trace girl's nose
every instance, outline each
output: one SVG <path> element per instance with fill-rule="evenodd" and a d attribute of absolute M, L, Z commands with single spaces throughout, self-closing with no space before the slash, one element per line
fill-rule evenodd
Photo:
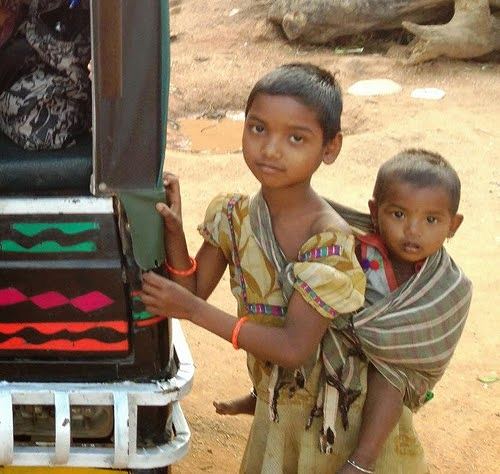
<path fill-rule="evenodd" d="M 263 147 L 263 153 L 266 158 L 271 159 L 276 159 L 281 157 L 281 148 L 280 148 L 278 140 L 274 139 L 271 139 L 267 140 Z"/>

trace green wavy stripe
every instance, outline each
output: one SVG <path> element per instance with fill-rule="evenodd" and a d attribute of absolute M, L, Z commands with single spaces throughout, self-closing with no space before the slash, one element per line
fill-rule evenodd
<path fill-rule="evenodd" d="M 94 222 L 66 222 L 62 223 L 16 223 L 12 224 L 12 229 L 15 230 L 25 236 L 32 237 L 44 231 L 53 229 L 58 230 L 64 234 L 69 235 L 74 235 L 91 230 L 98 230 L 100 227 L 98 223 Z"/>
<path fill-rule="evenodd" d="M 150 313 L 146 311 L 141 311 L 143 312 L 133 312 L 133 320 L 142 320 L 149 319 L 154 316 Z"/>
<path fill-rule="evenodd" d="M 37 244 L 30 248 L 26 248 L 11 240 L 2 240 L 0 243 L 0 249 L 2 252 L 23 253 L 28 253 L 32 254 L 41 253 L 60 253 L 79 252 L 88 253 L 96 251 L 96 246 L 94 242 L 81 242 L 81 243 L 68 246 L 63 246 L 54 241 L 48 241 Z"/>

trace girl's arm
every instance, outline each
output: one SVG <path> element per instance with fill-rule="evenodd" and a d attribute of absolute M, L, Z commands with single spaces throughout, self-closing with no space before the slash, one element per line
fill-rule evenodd
<path fill-rule="evenodd" d="M 157 211 L 163 216 L 164 224 L 166 262 L 172 268 L 182 271 L 189 270 L 193 264 L 190 258 L 182 223 L 181 199 L 179 181 L 177 177 L 170 173 L 164 173 L 164 184 L 166 192 L 166 203 L 157 203 Z M 174 281 L 201 298 L 206 300 L 222 277 L 227 264 L 226 260 L 221 250 L 205 242 L 196 255 L 197 270 L 189 275 L 183 276 L 170 271 L 168 276 Z"/>
<path fill-rule="evenodd" d="M 368 366 L 367 393 L 363 409 L 362 420 L 358 437 L 358 442 L 355 451 L 351 454 L 350 459 L 364 468 L 373 470 L 377 459 L 387 438 L 394 428 L 401 416 L 403 407 L 403 397 L 400 391 L 390 384 L 372 364 Z M 357 471 L 350 465 L 346 463 L 338 473 L 346 474 Z"/>
<path fill-rule="evenodd" d="M 290 299 L 284 327 L 270 327 L 248 322 L 241 327 L 238 339 L 238 345 L 262 360 L 266 360 L 284 367 L 296 368 L 306 361 L 311 354 L 316 350 L 330 321 L 315 311 L 298 293 L 294 293 Z M 232 332 L 236 322 L 236 318 L 193 295 L 175 283 L 149 271 L 144 275 L 142 299 L 148 311 L 161 315 L 189 320 L 226 340 L 231 341 Z"/>

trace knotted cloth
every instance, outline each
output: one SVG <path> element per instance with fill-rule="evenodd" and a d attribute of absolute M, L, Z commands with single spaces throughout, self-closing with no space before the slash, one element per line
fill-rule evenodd
<path fill-rule="evenodd" d="M 306 425 L 311 426 L 313 416 L 323 416 L 323 427 L 320 439 L 321 452 L 331 453 L 335 437 L 335 420 L 339 412 L 345 429 L 348 425 L 347 413 L 351 404 L 361 392 L 359 362 L 365 356 L 388 381 L 402 393 L 405 405 L 415 411 L 426 401 L 426 396 L 443 375 L 462 333 L 470 305 L 473 285 L 442 247 L 438 252 L 427 258 L 419 272 L 385 298 L 350 315 L 339 315 L 333 319 L 322 340 L 317 357 L 321 357 L 325 370 L 325 384 L 320 388 L 317 402 Z M 293 292 L 293 263 L 287 261 L 274 236 L 269 210 L 261 192 L 251 198 L 249 211 L 252 231 L 266 256 L 278 269 L 286 303 Z M 367 232 L 371 230 L 370 216 L 328 200 L 331 206 L 353 227 L 354 232 Z M 274 366 L 271 379 L 269 406 L 271 419 L 277 421 L 277 400 L 279 396 L 281 367 Z M 309 374 L 307 366 L 298 369 L 306 379 Z"/>

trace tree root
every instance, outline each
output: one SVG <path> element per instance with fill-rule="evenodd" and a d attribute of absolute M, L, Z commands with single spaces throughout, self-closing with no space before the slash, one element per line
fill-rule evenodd
<path fill-rule="evenodd" d="M 449 23 L 442 25 L 423 26 L 407 21 L 402 22 L 403 27 L 415 35 L 415 39 L 409 46 L 411 53 L 406 64 L 416 64 L 431 60 L 441 56 L 464 59 L 481 56 L 496 50 L 500 50 L 500 17 L 491 13 L 488 0 L 456 0 L 454 16 Z"/>

